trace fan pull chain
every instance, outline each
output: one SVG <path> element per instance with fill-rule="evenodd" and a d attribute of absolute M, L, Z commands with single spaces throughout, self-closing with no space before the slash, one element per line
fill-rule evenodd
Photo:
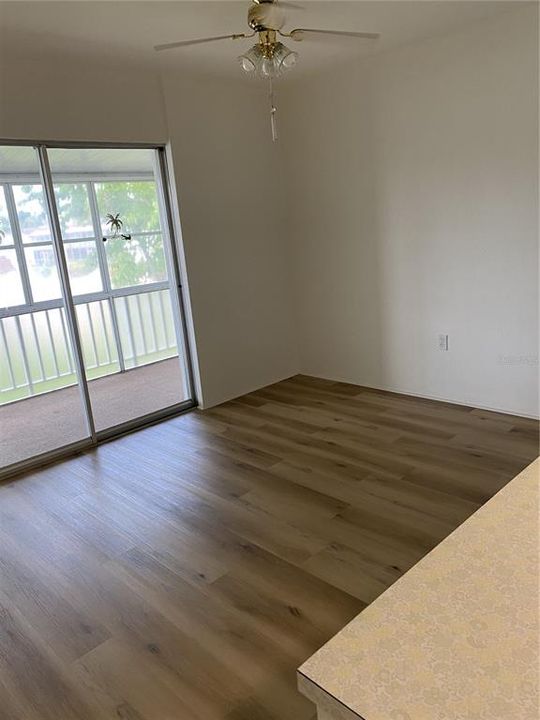
<path fill-rule="evenodd" d="M 277 109 L 274 103 L 274 98 L 273 81 L 271 76 L 269 79 L 270 93 L 269 91 L 270 105 L 270 117 L 271 125 L 272 141 L 275 142 L 278 138 L 276 118 Z"/>

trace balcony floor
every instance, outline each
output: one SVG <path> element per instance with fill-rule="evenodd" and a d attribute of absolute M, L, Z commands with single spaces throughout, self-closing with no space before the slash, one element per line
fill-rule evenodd
<path fill-rule="evenodd" d="M 5 466 L 83 439 L 87 436 L 82 410 L 80 391 L 76 385 L 36 396 L 0 407 L 0 466 Z M 183 374 L 177 357 L 120 373 L 89 381 L 89 388 L 97 431 L 108 428 L 183 401 Z"/>

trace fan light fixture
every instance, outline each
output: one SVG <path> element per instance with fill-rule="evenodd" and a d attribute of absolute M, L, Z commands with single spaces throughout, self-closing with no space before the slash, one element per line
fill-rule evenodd
<path fill-rule="evenodd" d="M 292 51 L 280 42 L 274 42 L 266 44 L 259 42 L 251 47 L 247 52 L 238 57 L 242 70 L 249 75 L 256 75 L 266 79 L 278 77 L 295 66 L 298 58 L 298 53 Z"/>
<path fill-rule="evenodd" d="M 299 55 L 277 40 L 277 35 L 298 42 L 306 37 L 310 39 L 335 38 L 353 38 L 369 40 L 379 39 L 379 33 L 306 28 L 297 28 L 287 32 L 283 31 L 286 20 L 283 8 L 300 9 L 303 8 L 288 0 L 252 0 L 248 13 L 248 25 L 252 32 L 245 32 L 167 43 L 154 46 L 156 51 L 160 51 L 226 40 L 242 40 L 258 36 L 260 41 L 252 46 L 249 50 L 238 57 L 241 68 L 248 75 L 263 78 L 269 82 L 270 115 L 273 142 L 277 139 L 276 118 L 277 109 L 274 102 L 273 80 L 295 66 Z"/>
<path fill-rule="evenodd" d="M 296 52 L 292 51 L 276 39 L 276 31 L 271 29 L 259 30 L 259 42 L 254 45 L 245 53 L 238 57 L 242 70 L 248 75 L 257 76 L 269 81 L 270 116 L 272 139 L 275 143 L 277 137 L 276 115 L 277 111 L 274 100 L 273 80 L 295 66 L 298 56 Z"/>

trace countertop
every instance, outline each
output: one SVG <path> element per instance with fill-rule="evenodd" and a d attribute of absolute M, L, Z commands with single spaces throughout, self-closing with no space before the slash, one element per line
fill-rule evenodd
<path fill-rule="evenodd" d="M 337 710 L 337 717 L 371 720 L 538 720 L 538 702 L 539 574 L 538 551 L 539 540 L 538 495 L 540 460 L 536 460 L 379 597 L 305 663 L 298 670 L 299 689 L 328 710 Z"/>

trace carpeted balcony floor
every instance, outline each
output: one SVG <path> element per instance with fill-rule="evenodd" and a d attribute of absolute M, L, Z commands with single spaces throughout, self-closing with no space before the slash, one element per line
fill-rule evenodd
<path fill-rule="evenodd" d="M 0 407 L 0 467 L 4 467 L 28 458 L 83 439 L 87 436 L 80 391 L 77 385 L 26 399 Z M 105 429 L 167 407 L 185 400 L 183 371 L 177 357 L 120 373 L 90 381 L 89 388 L 97 431 Z"/>

